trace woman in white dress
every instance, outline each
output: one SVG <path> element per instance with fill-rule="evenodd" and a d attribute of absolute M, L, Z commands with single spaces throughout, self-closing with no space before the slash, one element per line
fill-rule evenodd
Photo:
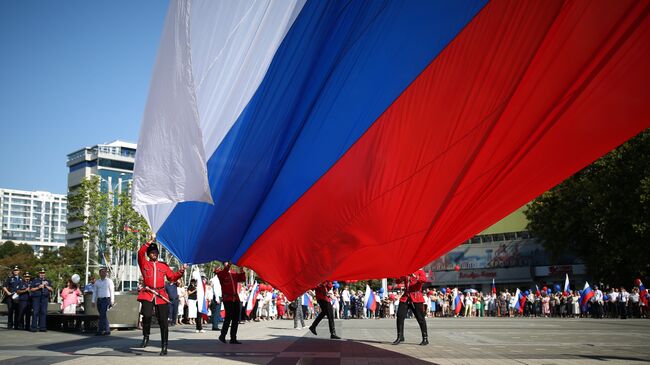
<path fill-rule="evenodd" d="M 573 295 L 573 311 L 574 317 L 578 318 L 580 315 L 580 296 L 578 292 L 576 290 Z"/>
<path fill-rule="evenodd" d="M 187 289 L 188 301 L 187 299 L 188 305 L 188 316 L 189 324 L 194 324 L 197 317 L 197 297 L 196 280 L 192 279 Z"/>
<path fill-rule="evenodd" d="M 186 303 L 187 297 L 186 290 L 183 282 L 180 278 L 177 282 L 177 290 L 179 299 L 178 310 L 178 316 L 175 322 L 179 325 L 183 323 L 181 321 L 184 315 L 184 310 Z"/>

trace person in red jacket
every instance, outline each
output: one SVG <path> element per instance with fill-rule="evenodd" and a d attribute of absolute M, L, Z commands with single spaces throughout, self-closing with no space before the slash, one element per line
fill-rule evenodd
<path fill-rule="evenodd" d="M 315 320 L 309 328 L 309 329 L 315 336 L 317 333 L 316 328 L 322 319 L 326 316 L 328 317 L 328 321 L 331 339 L 340 339 L 340 337 L 336 335 L 334 322 L 333 309 L 332 305 L 329 300 L 329 291 L 333 288 L 333 283 L 329 281 L 325 281 L 320 284 L 315 288 L 316 298 L 320 308 L 321 309 L 319 314 Z"/>
<path fill-rule="evenodd" d="M 168 304 L 170 303 L 168 295 L 165 289 L 165 278 L 173 283 L 182 276 L 188 264 L 183 265 L 178 272 L 173 272 L 167 264 L 158 260 L 158 256 L 159 252 L 157 244 L 153 242 L 147 242 L 138 250 L 138 263 L 143 279 L 143 286 L 138 296 L 137 300 L 141 302 L 141 313 L 143 317 L 143 340 L 141 345 L 142 349 L 148 345 L 151 323 L 152 313 L 155 305 L 157 319 L 160 326 L 161 338 L 161 350 L 160 355 L 163 356 L 167 354 L 168 335 Z"/>
<path fill-rule="evenodd" d="M 404 341 L 404 321 L 409 307 L 414 314 L 420 327 L 422 334 L 421 346 L 428 345 L 428 338 L 426 322 L 424 316 L 424 297 L 422 293 L 422 286 L 426 281 L 426 273 L 421 269 L 410 275 L 402 277 L 396 280 L 397 284 L 403 283 L 405 287 L 405 293 L 401 296 L 397 314 L 397 338 L 393 343 L 394 346 Z"/>
<path fill-rule="evenodd" d="M 231 262 L 224 262 L 224 266 L 220 268 L 215 268 L 214 272 L 217 276 L 221 284 L 222 294 L 222 302 L 225 307 L 226 316 L 224 320 L 219 338 L 221 342 L 226 343 L 226 337 L 229 328 L 232 322 L 232 328 L 230 332 L 230 344 L 242 344 L 237 339 L 237 332 L 240 319 L 241 302 L 239 298 L 238 287 L 238 282 L 245 282 L 246 276 L 243 271 L 235 272 L 231 271 Z"/>

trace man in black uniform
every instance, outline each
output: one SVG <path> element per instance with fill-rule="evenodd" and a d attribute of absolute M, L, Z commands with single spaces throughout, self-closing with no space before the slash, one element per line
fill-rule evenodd
<path fill-rule="evenodd" d="M 13 299 L 18 287 L 22 281 L 20 274 L 20 270 L 18 266 L 14 266 L 11 276 L 7 278 L 3 286 L 3 290 L 4 292 L 8 310 L 8 320 L 7 329 L 18 329 L 18 322 L 19 310 L 18 301 Z"/>
<path fill-rule="evenodd" d="M 31 276 L 28 271 L 23 275 L 23 280 L 18 287 L 17 293 L 19 296 L 19 300 L 18 304 L 19 308 L 18 321 L 18 329 L 22 329 L 29 330 L 30 328 L 31 310 L 30 291 L 29 292 Z"/>
<path fill-rule="evenodd" d="M 30 332 L 37 332 L 39 329 L 42 333 L 47 331 L 46 323 L 47 307 L 51 292 L 52 294 L 53 289 L 50 282 L 45 278 L 45 270 L 43 267 L 39 272 L 39 276 L 31 281 L 30 286 L 30 291 L 33 313 Z"/>

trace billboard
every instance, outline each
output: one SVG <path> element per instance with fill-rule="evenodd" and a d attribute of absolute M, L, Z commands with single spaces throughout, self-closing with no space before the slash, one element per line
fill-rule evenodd
<path fill-rule="evenodd" d="M 544 249 L 537 239 L 521 239 L 520 240 L 469 244 L 465 244 L 457 247 L 426 266 L 426 270 L 441 271 L 454 270 L 457 264 L 462 269 L 479 269 L 502 268 L 543 265 L 547 265 L 549 261 Z"/>

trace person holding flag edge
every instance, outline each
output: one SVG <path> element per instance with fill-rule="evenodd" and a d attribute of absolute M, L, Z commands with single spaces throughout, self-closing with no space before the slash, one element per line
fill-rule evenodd
<path fill-rule="evenodd" d="M 152 314 L 155 306 L 156 312 L 156 316 L 160 327 L 161 335 L 161 356 L 167 355 L 168 335 L 168 304 L 171 303 L 165 288 L 165 277 L 170 281 L 175 281 L 181 278 L 188 265 L 184 263 L 178 272 L 173 272 L 167 264 L 158 260 L 159 251 L 154 236 L 151 241 L 145 243 L 138 251 L 138 263 L 143 279 L 143 286 L 138 296 L 137 300 L 141 302 L 141 313 L 143 317 L 142 325 L 143 327 L 143 340 L 141 345 L 142 349 L 148 345 L 150 332 Z"/>
<path fill-rule="evenodd" d="M 341 339 L 337 335 L 335 330 L 333 310 L 332 304 L 330 303 L 329 296 L 330 291 L 333 287 L 333 283 L 330 281 L 324 281 L 315 288 L 316 298 L 321 310 L 315 320 L 309 328 L 310 331 L 315 335 L 317 334 L 316 329 L 321 320 L 326 316 L 328 317 L 328 321 L 331 339 Z"/>
<path fill-rule="evenodd" d="M 232 327 L 230 331 L 230 344 L 242 344 L 237 339 L 237 333 L 240 317 L 241 306 L 238 288 L 238 283 L 246 281 L 246 275 L 243 271 L 235 272 L 231 271 L 231 262 L 225 261 L 223 268 L 215 268 L 215 272 L 221 284 L 222 294 L 222 303 L 225 308 L 225 317 L 219 338 L 221 342 L 226 343 L 226 336 L 232 322 Z"/>
<path fill-rule="evenodd" d="M 422 286 L 426 281 L 426 273 L 421 269 L 409 275 L 402 277 L 396 280 L 397 284 L 403 283 L 405 287 L 405 293 L 401 296 L 397 314 L 397 339 L 392 343 L 395 345 L 405 341 L 404 336 L 404 321 L 409 307 L 414 314 L 420 327 L 422 338 L 420 345 L 428 345 L 428 338 L 427 327 L 424 315 L 424 306 L 423 308 L 424 298 L 422 292 Z"/>

